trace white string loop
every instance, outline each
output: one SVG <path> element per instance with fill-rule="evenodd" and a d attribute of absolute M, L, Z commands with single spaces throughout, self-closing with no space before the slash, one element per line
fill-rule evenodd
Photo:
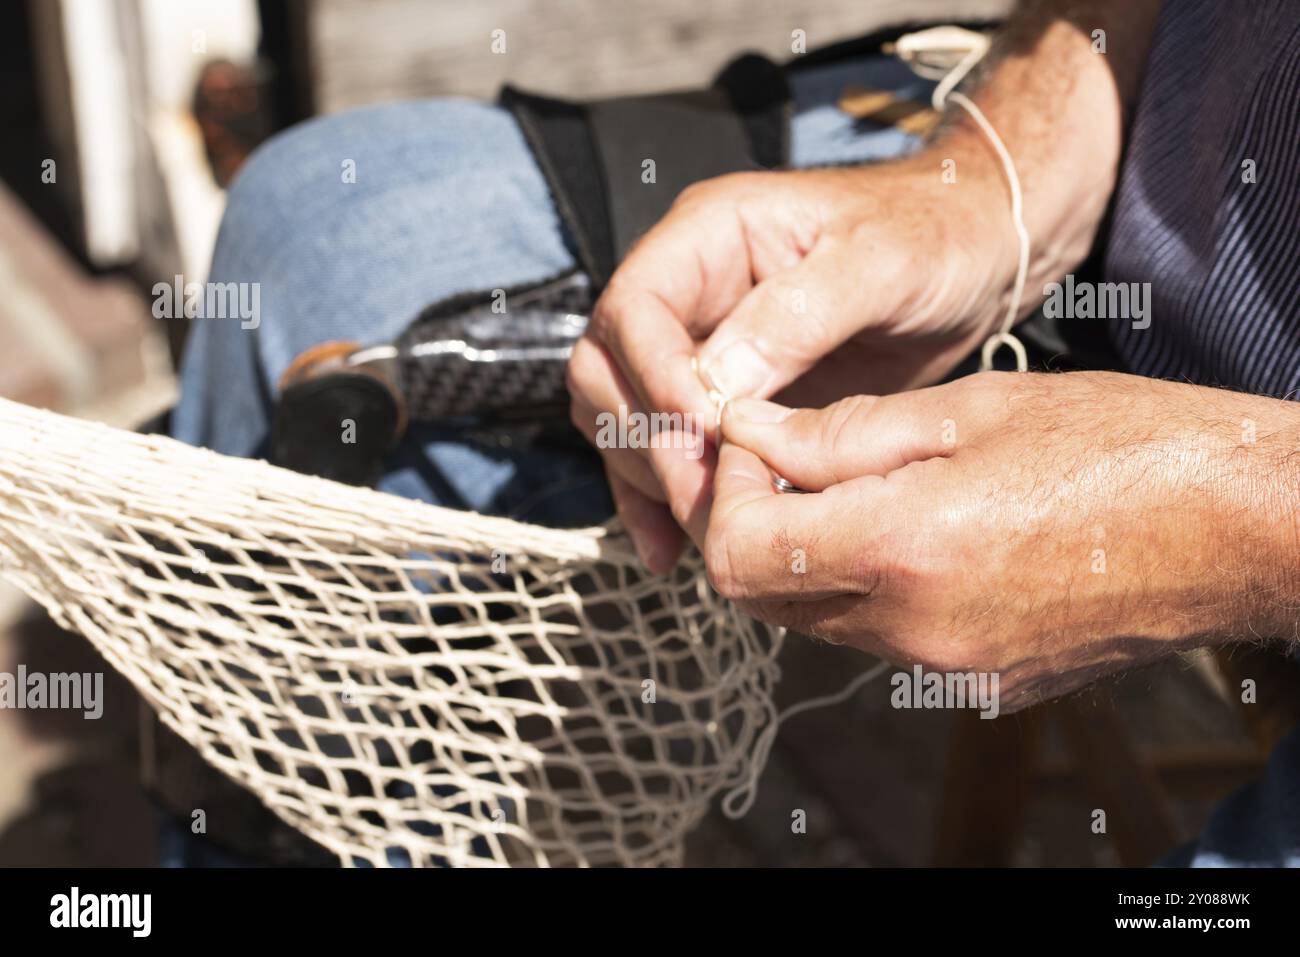
<path fill-rule="evenodd" d="M 1014 354 L 1018 371 L 1025 372 L 1028 368 L 1027 352 L 1022 342 L 1011 332 L 1017 320 L 1027 279 L 1031 243 L 1023 218 L 1022 190 L 1013 159 L 996 131 L 975 103 L 955 89 L 986 54 L 990 45 L 987 36 L 954 27 L 941 27 L 900 37 L 894 51 L 921 75 L 933 77 L 934 67 L 920 60 L 925 53 L 963 54 L 959 62 L 943 76 L 932 93 L 932 106 L 941 113 L 951 101 L 970 115 L 996 153 L 1008 182 L 1012 220 L 1018 243 L 1018 264 L 1007 310 L 999 329 L 986 339 L 981 352 L 981 370 L 992 370 L 994 355 L 1000 347 L 1007 346 Z M 762 731 L 754 745 L 753 761 L 749 764 L 743 781 L 726 794 L 722 802 L 723 814 L 732 819 L 743 817 L 751 808 L 757 796 L 758 780 L 782 724 L 803 712 L 844 702 L 889 669 L 889 662 L 882 661 L 856 677 L 840 692 L 800 702 L 780 714 Z M 728 397 L 711 381 L 706 383 L 717 406 L 719 422 Z"/>
<path fill-rule="evenodd" d="M 999 329 L 987 339 L 981 355 L 981 370 L 993 369 L 992 358 L 1000 346 L 1009 345 L 1016 357 L 1018 372 L 1029 369 L 1024 345 L 1011 332 L 1018 318 L 1027 278 L 1031 247 L 1029 234 L 1024 223 L 1022 191 L 1014 161 L 1001 138 L 977 105 L 955 89 L 987 53 L 990 43 L 986 36 L 954 27 L 941 27 L 902 36 L 896 44 L 897 54 L 922 75 L 927 75 L 928 66 L 920 58 L 926 54 L 949 54 L 965 52 L 961 59 L 935 87 L 931 99 L 934 110 L 942 112 L 950 102 L 960 107 L 970 115 L 997 155 L 1009 187 L 1012 219 L 1018 246 L 1018 264 L 1007 310 Z"/>
<path fill-rule="evenodd" d="M 724 796 L 721 805 L 724 815 L 733 820 L 743 817 L 751 808 L 757 796 L 759 779 L 781 726 L 791 718 L 810 710 L 837 705 L 850 699 L 860 690 L 890 668 L 889 662 L 882 661 L 856 677 L 840 692 L 805 700 L 794 705 L 782 712 L 762 731 L 754 745 L 751 762 L 747 768 L 744 780 Z"/>

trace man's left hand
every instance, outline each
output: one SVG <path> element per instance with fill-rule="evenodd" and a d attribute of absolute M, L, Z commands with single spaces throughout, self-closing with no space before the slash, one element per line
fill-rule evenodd
<path fill-rule="evenodd" d="M 755 399 L 728 404 L 704 555 L 714 587 L 762 619 L 902 662 L 944 671 L 997 671 L 1006 710 L 1066 692 L 1105 674 L 1173 651 L 1237 639 L 1297 637 L 1300 566 L 1300 415 L 1293 403 L 1112 373 L 1031 374 L 984 373 L 928 389 L 880 397 L 855 396 L 822 410 L 791 410 Z M 774 492 L 772 471 L 812 494 Z"/>

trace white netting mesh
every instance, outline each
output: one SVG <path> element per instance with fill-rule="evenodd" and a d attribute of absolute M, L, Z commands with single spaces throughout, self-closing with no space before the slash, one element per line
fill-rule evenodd
<path fill-rule="evenodd" d="M 748 779 L 767 750 L 759 738 L 775 719 L 771 698 L 780 636 L 745 617 L 711 591 L 695 559 L 666 579 L 645 576 L 622 538 L 605 529 L 559 531 L 443 509 L 0 401 L 0 571 L 45 607 L 59 624 L 83 634 L 134 684 L 166 724 L 293 826 L 349 862 L 473 865 L 678 864 L 684 836 L 719 791 Z"/>

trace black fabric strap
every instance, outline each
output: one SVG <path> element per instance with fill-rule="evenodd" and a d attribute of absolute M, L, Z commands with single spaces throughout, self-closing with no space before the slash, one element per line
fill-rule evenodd
<path fill-rule="evenodd" d="M 682 190 L 700 180 L 746 169 L 781 167 L 788 162 L 789 91 L 781 69 L 763 57 L 748 53 L 732 62 L 707 90 L 608 99 L 582 104 L 536 95 L 507 85 L 499 100 L 516 118 L 540 166 L 574 242 L 576 254 L 598 290 L 604 286 L 620 260 L 641 235 L 662 217 Z M 652 181 L 646 160 L 654 161 Z"/>
<path fill-rule="evenodd" d="M 599 289 L 604 286 L 616 265 L 605 187 L 584 105 L 528 93 L 507 84 L 500 93 L 500 104 L 514 115 L 550 188 L 560 216 L 568 228 L 578 260 Z"/>
<path fill-rule="evenodd" d="M 587 111 L 604 180 L 611 225 L 614 259 L 621 262 L 634 243 L 665 214 L 677 196 L 691 184 L 730 172 L 755 167 L 746 131 L 722 90 L 713 89 L 672 95 L 606 100 L 590 104 Z"/>

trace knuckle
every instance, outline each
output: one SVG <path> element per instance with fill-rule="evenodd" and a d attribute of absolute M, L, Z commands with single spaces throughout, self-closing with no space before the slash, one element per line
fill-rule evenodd
<path fill-rule="evenodd" d="M 882 258 L 891 265 L 898 265 L 906 261 L 906 251 L 901 243 L 891 240 L 889 234 L 883 230 L 880 222 L 877 218 L 870 216 L 856 220 L 845 227 L 842 236 L 847 245 L 857 254 L 870 253 L 874 262 Z"/>
<path fill-rule="evenodd" d="M 1021 374 L 998 370 L 983 370 L 966 377 L 963 381 L 969 388 L 981 393 L 1001 393 L 1008 386 L 1019 378 Z"/>
<path fill-rule="evenodd" d="M 684 188 L 678 195 L 673 204 L 673 208 L 682 208 L 712 201 L 727 195 L 741 183 L 746 173 L 731 173 L 695 182 Z"/>
<path fill-rule="evenodd" d="M 800 277 L 793 274 L 784 274 L 766 279 L 757 287 L 767 320 L 779 332 L 771 338 L 771 346 L 781 349 L 793 357 L 813 359 L 820 358 L 838 341 L 837 328 L 837 316 L 840 311 L 827 295 L 807 276 Z M 788 335 L 792 320 L 797 323 L 798 335 Z"/>
<path fill-rule="evenodd" d="M 705 182 L 711 182 L 717 191 L 732 196 L 744 197 L 756 193 L 766 195 L 772 187 L 778 174 L 772 171 L 743 170 L 721 175 Z"/>
<path fill-rule="evenodd" d="M 715 188 L 711 180 L 704 180 L 691 183 L 681 190 L 671 205 L 670 209 L 679 210 L 698 203 L 710 196 Z"/>
<path fill-rule="evenodd" d="M 695 182 L 682 190 L 670 208 L 671 212 L 680 214 L 698 210 L 703 214 L 715 214 L 720 210 L 709 207 L 735 209 L 757 198 L 766 198 L 770 196 L 774 177 L 782 174 L 769 171 L 738 171 Z"/>
<path fill-rule="evenodd" d="M 594 306 L 588 325 L 587 334 L 595 340 L 609 347 L 615 344 L 619 326 L 626 311 L 626 303 L 632 292 L 626 280 L 621 278 L 616 272 L 607 285 L 605 290 Z"/>
<path fill-rule="evenodd" d="M 832 450 L 846 446 L 857 439 L 856 433 L 863 428 L 866 417 L 873 403 L 867 396 L 855 395 L 839 400 L 828 407 L 819 418 L 819 431 L 817 438 L 822 448 Z"/>
<path fill-rule="evenodd" d="M 981 666 L 982 654 L 978 639 L 963 624 L 964 615 L 959 614 L 952 602 L 952 593 L 955 583 L 944 575 L 911 570 L 895 579 L 908 582 L 896 594 L 898 601 L 888 633 L 888 645 L 899 659 L 921 664 L 929 670 L 945 673 L 965 671 Z"/>
<path fill-rule="evenodd" d="M 703 550 L 706 572 L 713 589 L 724 598 L 733 601 L 745 599 L 749 596 L 739 572 L 735 548 L 735 536 L 729 525 L 713 526 L 706 537 Z"/>
<path fill-rule="evenodd" d="M 964 381 L 968 394 L 980 402 L 992 402 L 1003 403 L 1007 395 L 1028 378 L 1022 373 L 994 370 L 978 372 L 967 377 Z"/>
<path fill-rule="evenodd" d="M 923 634 L 913 633 L 901 636 L 900 647 L 908 649 L 907 657 L 922 665 L 926 670 L 943 674 L 953 674 L 976 670 L 983 670 L 977 650 L 965 639 L 952 633 L 940 634 L 929 632 Z"/>
<path fill-rule="evenodd" d="M 834 316 L 836 312 L 835 307 L 824 298 L 813 291 L 808 297 L 807 308 L 799 317 L 799 337 L 805 344 L 804 348 L 807 353 L 821 355 L 837 340 Z"/>
<path fill-rule="evenodd" d="M 1013 400 L 1016 389 L 1023 385 L 1028 377 L 1023 374 L 1003 371 L 981 371 L 960 380 L 963 400 L 979 421 L 992 421 L 1004 416 L 1009 402 Z"/>
<path fill-rule="evenodd" d="M 568 361 L 565 373 L 565 386 L 571 397 L 585 399 L 589 390 L 599 375 L 597 347 L 592 341 L 584 336 L 578 340 Z"/>

